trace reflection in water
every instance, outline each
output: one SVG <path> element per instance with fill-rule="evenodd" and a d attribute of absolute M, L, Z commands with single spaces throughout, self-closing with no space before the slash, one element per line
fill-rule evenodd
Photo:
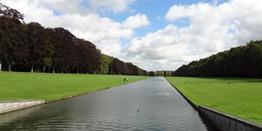
<path fill-rule="evenodd" d="M 197 112 L 181 97 L 177 91 L 173 89 L 169 83 L 164 78 L 150 78 L 150 79 L 107 90 L 102 91 L 53 103 L 39 106 L 6 114 L 0 116 L 0 130 L 78 130 L 116 130 L 153 130 L 158 131 L 162 130 L 173 131 L 203 131 L 207 130 L 206 127 L 201 120 Z"/>

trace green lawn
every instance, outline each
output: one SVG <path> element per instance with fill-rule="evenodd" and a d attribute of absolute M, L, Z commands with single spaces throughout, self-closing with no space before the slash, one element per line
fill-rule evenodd
<path fill-rule="evenodd" d="M 185 95 L 194 103 L 198 105 L 203 105 L 234 116 L 243 119 L 251 121 L 262 125 L 262 79 L 255 79 L 233 78 L 203 78 L 181 77 L 168 77 L 167 79 L 171 82 Z"/>
<path fill-rule="evenodd" d="M 71 74 L 59 74 L 37 73 L 28 73 L 6 72 L 0 72 L 0 101 L 21 100 L 33 100 L 37 99 L 46 100 L 52 100 L 62 98 L 73 95 L 84 93 L 92 92 L 110 87 L 113 87 L 119 85 L 124 84 L 123 79 L 125 76 L 128 80 L 128 82 L 132 82 L 147 78 L 140 76 L 132 76 L 110 75 L 105 75 Z"/>

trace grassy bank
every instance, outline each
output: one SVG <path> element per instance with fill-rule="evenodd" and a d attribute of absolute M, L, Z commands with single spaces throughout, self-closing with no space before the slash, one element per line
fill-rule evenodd
<path fill-rule="evenodd" d="M 232 78 L 203 78 L 181 77 L 168 77 L 167 79 L 171 82 L 185 95 L 194 103 L 198 105 L 203 105 L 231 115 L 257 123 L 262 124 L 262 79 L 254 79 Z"/>
<path fill-rule="evenodd" d="M 128 79 L 128 82 L 132 82 L 140 80 L 146 78 L 141 76 L 131 76 L 109 75 L 99 75 L 77 74 L 58 74 L 36 73 L 28 73 L 6 72 L 0 72 L 0 101 L 21 100 L 41 99 L 42 100 L 51 100 L 63 98 L 68 96 L 91 92 L 123 84 L 123 79 L 124 77 Z"/>

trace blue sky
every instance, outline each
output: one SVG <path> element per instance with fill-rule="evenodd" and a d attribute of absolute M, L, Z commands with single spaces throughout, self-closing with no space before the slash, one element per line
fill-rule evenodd
<path fill-rule="evenodd" d="M 107 17 L 108 17 L 116 21 L 121 22 L 125 20 L 128 16 L 138 13 L 141 13 L 146 15 L 151 23 L 147 26 L 142 28 L 137 29 L 135 35 L 139 37 L 143 36 L 147 33 L 149 32 L 153 32 L 163 28 L 168 24 L 174 24 L 178 27 L 184 27 L 189 25 L 189 21 L 186 19 L 182 19 L 173 23 L 171 22 L 166 21 L 164 17 L 168 10 L 168 9 L 174 5 L 189 5 L 199 3 L 209 3 L 214 4 L 214 0 L 138 0 L 136 1 L 129 6 L 130 10 L 128 11 L 123 12 L 119 13 L 108 12 L 106 13 L 102 12 L 101 15 Z M 225 0 L 218 0 L 217 2 L 221 3 L 225 2 Z"/>

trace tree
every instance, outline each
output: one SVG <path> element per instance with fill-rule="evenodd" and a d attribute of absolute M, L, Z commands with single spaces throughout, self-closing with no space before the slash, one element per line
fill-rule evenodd
<path fill-rule="evenodd" d="M 58 28 L 50 29 L 51 28 L 47 29 L 46 30 L 49 37 L 49 41 L 54 50 L 54 54 L 52 56 L 52 65 L 55 72 L 64 73 L 76 73 L 78 68 L 78 61 L 77 48 L 76 41 L 77 43 L 77 38 L 67 30 L 66 30 L 62 28 Z"/>
<path fill-rule="evenodd" d="M 78 49 L 77 48 L 79 55 L 80 60 L 80 64 L 79 66 L 81 70 L 80 71 L 80 72 L 87 73 L 98 73 L 100 69 L 100 61 L 101 55 L 100 50 L 97 49 L 95 45 L 88 41 L 81 39 L 76 40 L 78 41 L 77 45 Z"/>
<path fill-rule="evenodd" d="M 101 54 L 101 59 L 100 57 L 101 62 L 100 67 L 100 73 L 103 74 L 111 74 L 112 72 L 111 66 L 112 67 L 113 58 L 107 55 L 103 54 Z"/>
<path fill-rule="evenodd" d="M 7 18 L 19 20 L 23 21 L 23 14 L 22 14 L 18 11 L 15 9 L 9 8 L 11 7 L 6 6 L 1 3 L 0 4 L 0 17 L 7 17 Z"/>
<path fill-rule="evenodd" d="M 51 57 L 53 54 L 53 49 L 49 41 L 49 39 L 48 35 L 46 31 L 40 24 L 33 22 L 32 22 L 27 25 L 26 26 L 26 30 L 27 36 L 28 42 L 27 40 L 30 50 L 30 54 L 29 56 L 27 65 L 30 66 L 31 66 L 31 72 L 35 71 L 34 70 L 34 68 L 38 68 L 38 70 L 42 70 L 44 73 L 45 71 L 46 66 L 51 66 L 52 62 Z"/>
<path fill-rule="evenodd" d="M 3 68 L 7 68 L 5 67 L 6 65 L 8 66 L 8 70 L 11 70 L 11 66 L 17 64 L 21 64 L 25 62 L 26 62 L 27 50 L 27 45 L 23 45 L 26 41 L 24 33 L 24 29 L 23 25 L 19 20 L 2 16 L 0 18 L 0 31 L 1 35 L 0 44 L 1 56 L 2 60 L 1 63 L 3 64 Z"/>

